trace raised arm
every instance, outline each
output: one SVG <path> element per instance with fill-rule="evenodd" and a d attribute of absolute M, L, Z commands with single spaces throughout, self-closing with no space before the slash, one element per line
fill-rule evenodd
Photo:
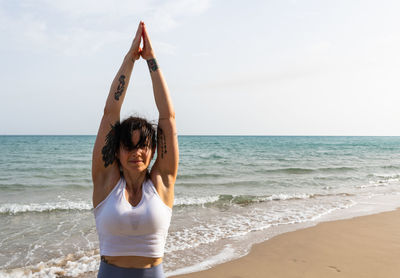
<path fill-rule="evenodd" d="M 166 187 L 173 187 L 177 174 L 179 158 L 178 142 L 175 118 L 175 113 L 166 82 L 161 70 L 158 65 L 155 54 L 150 41 L 146 27 L 143 22 L 143 49 L 141 54 L 148 64 L 152 82 L 155 101 L 159 114 L 159 118 L 157 134 L 157 158 L 152 170 L 152 172 L 156 172 L 161 175 L 163 182 Z"/>
<path fill-rule="evenodd" d="M 135 61 L 140 58 L 140 46 L 142 31 L 142 24 L 139 24 L 138 30 L 132 43 L 131 47 L 126 55 L 120 68 L 112 83 L 107 99 L 94 147 L 92 159 L 92 176 L 94 187 L 93 201 L 94 206 L 101 201 L 104 194 L 108 195 L 109 187 L 115 184 L 119 178 L 119 170 L 115 156 L 114 140 L 112 134 L 114 125 L 120 121 L 120 112 Z"/>

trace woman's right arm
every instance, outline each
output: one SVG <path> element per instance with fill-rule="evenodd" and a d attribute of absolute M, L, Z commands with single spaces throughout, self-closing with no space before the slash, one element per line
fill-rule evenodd
<path fill-rule="evenodd" d="M 119 123 L 120 117 L 120 112 L 135 61 L 140 58 L 140 45 L 142 30 L 140 23 L 131 47 L 124 59 L 120 68 L 112 83 L 106 103 L 94 146 L 92 160 L 92 178 L 94 187 L 93 196 L 93 202 L 94 208 L 106 197 L 120 178 L 119 170 L 115 155 L 115 140 L 113 135 L 115 123 Z"/>

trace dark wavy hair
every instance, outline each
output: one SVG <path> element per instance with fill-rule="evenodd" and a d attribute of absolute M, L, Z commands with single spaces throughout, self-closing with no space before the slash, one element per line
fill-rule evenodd
<path fill-rule="evenodd" d="M 157 137 L 156 130 L 156 125 L 152 123 L 141 117 L 132 116 L 120 122 L 116 122 L 112 127 L 106 138 L 106 144 L 102 151 L 104 161 L 108 161 L 105 166 L 112 164 L 113 161 L 117 160 L 118 165 L 120 166 L 120 162 L 117 156 L 120 146 L 129 151 L 139 148 L 150 147 L 152 150 L 156 148 Z M 132 133 L 137 130 L 140 134 L 139 140 L 135 146 L 132 142 Z M 149 177 L 149 172 L 147 172 L 147 173 Z"/>
<path fill-rule="evenodd" d="M 155 126 L 144 118 L 136 117 L 131 116 L 120 123 L 118 129 L 119 129 L 118 136 L 119 145 L 117 151 L 119 150 L 120 145 L 127 150 L 132 150 L 138 148 L 150 147 L 153 150 L 156 146 L 156 130 Z M 132 142 L 132 132 L 138 130 L 140 134 L 140 137 L 138 142 L 135 146 Z"/>

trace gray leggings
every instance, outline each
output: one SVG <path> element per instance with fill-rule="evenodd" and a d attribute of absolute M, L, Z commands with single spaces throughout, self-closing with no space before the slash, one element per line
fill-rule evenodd
<path fill-rule="evenodd" d="M 124 268 L 108 264 L 101 260 L 97 278 L 165 278 L 162 263 L 156 266 L 149 268 L 142 268 L 144 269 L 136 268 Z"/>

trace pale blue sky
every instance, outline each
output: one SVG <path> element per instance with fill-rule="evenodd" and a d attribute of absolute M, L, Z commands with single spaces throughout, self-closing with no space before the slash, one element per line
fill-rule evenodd
<path fill-rule="evenodd" d="M 66 1 L 45 0 L 0 0 L 0 80 L 2 85 L 0 107 L 0 134 L 96 134 L 110 85 L 132 40 L 140 20 L 144 20 L 149 30 L 160 65 L 166 77 L 175 106 L 179 134 L 322 135 L 400 135 L 400 47 L 399 18 L 400 3 L 396 1 L 320 1 L 301 0 L 247 1 L 198 0 L 139 1 L 73 0 Z M 134 113 L 153 119 L 157 117 L 147 65 L 143 60 L 136 63 L 122 111 L 122 118 Z"/>

